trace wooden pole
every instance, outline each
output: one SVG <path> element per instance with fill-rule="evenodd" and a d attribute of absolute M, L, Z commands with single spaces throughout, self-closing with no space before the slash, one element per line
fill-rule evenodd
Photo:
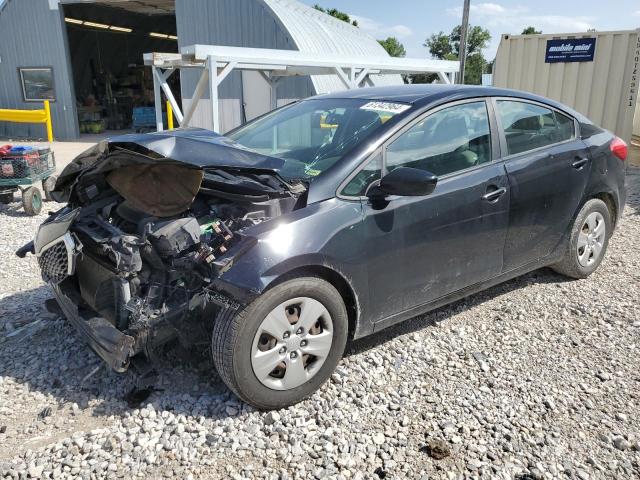
<path fill-rule="evenodd" d="M 463 11 L 463 16 L 462 20 L 460 36 L 459 57 L 460 66 L 459 71 L 459 77 L 458 84 L 464 84 L 465 65 L 466 61 L 467 49 L 467 44 L 468 26 L 469 20 L 470 0 L 464 0 Z"/>

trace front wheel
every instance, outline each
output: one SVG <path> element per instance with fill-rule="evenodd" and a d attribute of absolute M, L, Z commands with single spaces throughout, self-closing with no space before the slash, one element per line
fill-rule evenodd
<path fill-rule="evenodd" d="M 602 261 L 606 252 L 612 229 L 611 215 L 607 206 L 601 199 L 591 199 L 585 203 L 575 219 L 562 261 L 552 266 L 555 271 L 566 276 L 577 279 L 586 278 L 596 270 Z"/>
<path fill-rule="evenodd" d="M 315 392 L 330 376 L 343 354 L 347 338 L 348 320 L 345 306 L 337 290 L 324 280 L 314 277 L 303 277 L 284 282 L 267 291 L 244 309 L 234 314 L 224 311 L 216 318 L 213 331 L 212 351 L 215 367 L 226 385 L 244 401 L 261 409 L 272 409 L 281 408 L 297 403 Z"/>

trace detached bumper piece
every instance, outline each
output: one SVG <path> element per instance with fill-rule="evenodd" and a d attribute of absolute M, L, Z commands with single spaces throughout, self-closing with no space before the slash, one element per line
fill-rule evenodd
<path fill-rule="evenodd" d="M 91 315 L 90 311 L 78 307 L 82 302 L 73 288 L 65 288 L 65 281 L 60 284 L 52 286 L 56 299 L 67 319 L 77 330 L 94 352 L 106 362 L 112 370 L 121 373 L 127 370 L 131 358 L 136 354 L 134 346 L 135 342 L 134 338 L 121 332 L 105 319 L 101 317 Z"/>

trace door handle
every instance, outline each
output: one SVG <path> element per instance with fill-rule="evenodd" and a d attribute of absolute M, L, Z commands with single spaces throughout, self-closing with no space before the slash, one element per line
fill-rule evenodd
<path fill-rule="evenodd" d="M 487 201 L 491 202 L 496 201 L 503 195 L 506 193 L 507 189 L 505 187 L 501 187 L 494 190 L 492 190 L 484 194 L 482 198 Z"/>
<path fill-rule="evenodd" d="M 575 160 L 572 164 L 573 168 L 577 169 L 578 170 L 582 169 L 587 163 L 588 162 L 588 158 L 584 157 L 585 158 L 579 158 Z"/>

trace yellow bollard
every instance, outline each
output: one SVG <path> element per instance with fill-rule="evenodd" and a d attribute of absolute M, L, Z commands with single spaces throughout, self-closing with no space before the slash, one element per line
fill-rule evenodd
<path fill-rule="evenodd" d="M 174 128 L 173 117 L 173 111 L 171 105 L 169 101 L 166 102 L 167 115 L 167 119 L 168 129 L 171 130 Z"/>
<path fill-rule="evenodd" d="M 53 137 L 52 125 L 50 108 L 50 104 L 49 100 L 45 100 L 44 102 L 44 106 L 46 121 L 45 119 L 47 134 L 48 142 L 53 142 L 54 138 Z"/>

